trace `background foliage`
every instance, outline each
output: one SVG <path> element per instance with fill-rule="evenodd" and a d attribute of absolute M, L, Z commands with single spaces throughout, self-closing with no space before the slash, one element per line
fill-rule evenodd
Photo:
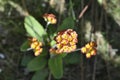
<path fill-rule="evenodd" d="M 82 46 L 91 39 L 95 37 L 97 42 L 98 42 L 98 51 L 97 56 L 93 57 L 90 59 L 86 59 L 84 55 L 79 52 L 76 54 L 73 53 L 66 56 L 63 60 L 64 68 L 64 72 L 63 76 L 61 80 L 115 80 L 119 80 L 120 78 L 120 54 L 119 56 L 120 50 L 120 45 L 119 39 L 120 41 L 120 34 L 119 36 L 120 30 L 120 4 L 119 6 L 120 1 L 118 0 L 86 0 L 88 1 L 82 0 L 0 0 L 0 43 L 1 41 L 0 48 L 0 80 L 51 80 L 55 80 L 52 75 L 51 77 L 47 76 L 49 74 L 46 69 L 35 73 L 36 75 L 33 76 L 34 72 L 29 72 L 26 67 L 28 62 L 32 59 L 34 60 L 33 54 L 30 53 L 32 52 L 21 52 L 20 49 L 21 44 L 26 40 L 26 35 L 27 35 L 24 28 L 24 18 L 28 13 L 35 17 L 44 27 L 46 24 L 41 16 L 45 13 L 53 13 L 57 16 L 58 20 L 57 24 L 51 27 L 49 27 L 49 32 L 53 34 L 56 30 L 58 26 L 62 26 L 67 24 L 70 25 L 70 23 L 63 19 L 72 19 L 68 16 L 71 16 L 73 19 L 75 23 L 75 29 L 79 35 L 79 42 L 78 46 L 80 47 Z M 83 16 L 79 19 L 78 17 L 79 15 L 86 5 L 88 5 L 88 7 L 86 11 Z M 33 68 L 35 70 L 32 65 L 32 61 L 27 65 L 31 65 L 32 66 L 27 68 L 32 71 Z M 40 76 L 43 76 L 42 79 L 37 78 Z M 44 72 L 45 75 L 44 75 L 40 72 Z M 40 64 L 36 64 L 38 62 L 36 62 L 35 65 L 39 65 Z M 61 25 L 62 21 L 64 23 Z M 4 55 L 4 57 L 1 56 Z"/>

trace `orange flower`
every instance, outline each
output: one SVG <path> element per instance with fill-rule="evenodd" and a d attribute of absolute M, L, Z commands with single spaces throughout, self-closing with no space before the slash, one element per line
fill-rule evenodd
<path fill-rule="evenodd" d="M 92 56 L 96 55 L 97 50 L 96 49 L 97 46 L 95 42 L 91 42 L 87 43 L 84 47 L 81 48 L 81 52 L 85 54 L 86 54 L 86 58 L 90 58 Z"/>
<path fill-rule="evenodd" d="M 40 55 L 40 53 L 41 53 L 43 49 L 41 48 L 37 49 L 35 49 L 34 52 L 35 57 L 36 56 Z"/>
<path fill-rule="evenodd" d="M 96 43 L 92 41 L 92 42 L 89 43 L 91 47 L 97 47 L 97 44 Z"/>
<path fill-rule="evenodd" d="M 40 47 L 42 47 L 42 43 L 41 42 L 37 42 L 39 41 L 35 38 L 29 38 L 30 43 L 30 47 L 34 50 L 34 55 L 37 56 L 41 53 L 43 49 Z"/>
<path fill-rule="evenodd" d="M 97 53 L 96 49 L 94 49 L 90 51 L 91 55 L 96 55 L 96 51 Z"/>
<path fill-rule="evenodd" d="M 77 37 L 77 33 L 71 29 L 69 29 L 62 31 L 58 32 L 57 36 L 55 38 L 56 44 L 56 48 L 55 52 L 59 54 L 60 53 L 66 52 L 67 53 L 74 51 L 76 48 L 76 43 L 78 42 Z M 53 49 L 53 51 L 54 51 L 54 50 Z"/>
<path fill-rule="evenodd" d="M 43 16 L 44 20 L 49 23 L 52 24 L 56 24 L 57 20 L 55 16 L 56 15 L 50 14 L 45 13 Z"/>
<path fill-rule="evenodd" d="M 90 53 L 86 53 L 86 58 L 90 58 L 91 56 L 91 54 Z"/>
<path fill-rule="evenodd" d="M 84 47 L 82 47 L 81 50 L 82 53 L 86 53 L 87 51 L 88 50 Z"/>
<path fill-rule="evenodd" d="M 90 50 L 92 48 L 88 42 L 85 46 L 85 48 Z"/>

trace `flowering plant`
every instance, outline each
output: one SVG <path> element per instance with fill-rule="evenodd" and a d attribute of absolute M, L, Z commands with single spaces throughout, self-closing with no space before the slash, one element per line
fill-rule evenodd
<path fill-rule="evenodd" d="M 92 56 L 96 55 L 96 46 L 95 42 L 91 42 L 85 45 L 85 47 L 79 48 L 77 48 L 78 39 L 78 35 L 76 31 L 74 29 L 74 22 L 72 18 L 70 17 L 66 18 L 63 22 L 57 29 L 55 32 L 51 33 L 49 33 L 50 30 L 53 30 L 48 26 L 51 24 L 55 24 L 57 23 L 57 19 L 56 19 L 55 15 L 51 14 L 46 14 L 42 16 L 47 23 L 45 29 L 34 17 L 30 16 L 31 15 L 25 17 L 25 21 L 24 25 L 28 35 L 28 40 L 21 46 L 21 50 L 23 51 L 27 51 L 32 50 L 34 54 L 34 57 L 30 58 L 31 59 L 26 60 L 26 58 L 23 59 L 23 63 L 26 65 L 27 62 L 27 69 L 30 71 L 36 71 L 36 73 L 33 77 L 33 79 L 34 79 L 36 75 L 40 74 L 44 75 L 40 72 L 45 71 L 44 76 L 41 77 L 45 78 L 48 74 L 48 73 L 52 74 L 54 78 L 58 78 L 56 79 L 62 78 L 63 74 L 63 61 L 62 63 L 63 58 L 67 56 L 68 53 L 71 53 L 76 51 L 80 51 L 84 54 L 86 54 L 86 57 L 89 58 Z M 49 28 L 49 31 L 48 30 Z"/>

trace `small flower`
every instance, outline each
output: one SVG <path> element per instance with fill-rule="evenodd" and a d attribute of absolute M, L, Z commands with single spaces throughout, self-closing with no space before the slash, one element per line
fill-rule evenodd
<path fill-rule="evenodd" d="M 77 37 L 77 33 L 71 29 L 69 29 L 62 31 L 58 32 L 57 36 L 55 37 L 56 45 L 56 49 L 51 49 L 50 51 L 54 52 L 58 54 L 65 52 L 68 53 L 74 51 L 76 48 L 76 43 L 78 42 Z"/>
<path fill-rule="evenodd" d="M 40 53 L 41 53 L 43 49 L 41 48 L 37 49 L 35 49 L 34 52 L 35 57 L 36 56 L 40 55 Z"/>
<path fill-rule="evenodd" d="M 90 58 L 91 56 L 91 54 L 90 53 L 86 53 L 86 58 Z"/>
<path fill-rule="evenodd" d="M 57 20 L 54 14 L 49 14 L 45 13 L 43 16 L 44 20 L 49 24 L 56 24 Z"/>
<path fill-rule="evenodd" d="M 92 48 L 92 45 L 91 47 L 89 43 L 85 45 L 85 48 L 90 49 Z"/>
<path fill-rule="evenodd" d="M 97 47 L 97 44 L 96 43 L 92 41 L 92 42 L 89 43 L 91 47 Z"/>
<path fill-rule="evenodd" d="M 97 50 L 95 49 L 94 49 L 90 51 L 91 55 L 96 55 Z"/>
<path fill-rule="evenodd" d="M 84 47 L 82 47 L 81 50 L 82 53 L 86 53 L 87 51 L 88 50 Z"/>
<path fill-rule="evenodd" d="M 85 54 L 86 56 L 86 58 L 90 58 L 92 56 L 96 55 L 97 51 L 96 48 L 97 46 L 95 42 L 91 42 L 87 43 L 84 47 L 81 48 L 81 52 Z"/>
<path fill-rule="evenodd" d="M 41 48 L 42 46 L 42 42 L 37 42 L 39 41 L 35 38 L 29 38 L 30 43 L 30 47 L 34 50 L 34 55 L 37 56 L 41 54 L 39 53 L 41 53 L 43 49 Z"/>

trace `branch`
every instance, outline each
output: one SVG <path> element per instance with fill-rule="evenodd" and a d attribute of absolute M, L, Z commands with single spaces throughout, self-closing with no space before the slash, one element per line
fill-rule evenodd
<path fill-rule="evenodd" d="M 93 0 L 90 0 L 88 3 L 83 9 L 79 15 L 78 19 L 80 19 L 84 14 Z"/>

